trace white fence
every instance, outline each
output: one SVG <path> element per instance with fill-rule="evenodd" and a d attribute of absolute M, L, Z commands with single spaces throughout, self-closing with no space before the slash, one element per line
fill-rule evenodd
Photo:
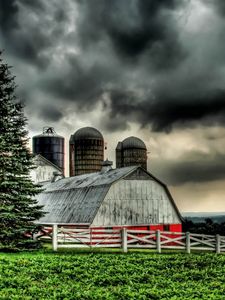
<path fill-rule="evenodd" d="M 188 253 L 194 250 L 207 251 L 212 251 L 218 253 L 225 252 L 225 236 L 215 235 L 193 234 L 188 232 L 184 233 L 180 232 L 157 231 L 139 230 L 132 230 L 124 228 L 120 229 L 108 229 L 104 228 L 100 229 L 91 228 L 83 229 L 55 224 L 51 226 L 45 227 L 41 234 L 37 234 L 37 238 L 52 240 L 53 248 L 56 252 L 58 248 L 95 248 L 100 247 L 104 248 L 108 247 L 115 248 L 122 248 L 123 252 L 127 252 L 130 248 L 139 248 L 156 249 L 159 254 L 162 249 L 184 250 Z"/>

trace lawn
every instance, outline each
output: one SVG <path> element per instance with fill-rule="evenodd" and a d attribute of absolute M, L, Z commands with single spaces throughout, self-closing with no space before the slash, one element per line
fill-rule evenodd
<path fill-rule="evenodd" d="M 53 253 L 49 251 L 47 252 L 42 252 L 11 254 L 0 254 L 0 299 L 19 299 L 23 300 L 30 299 L 96 299 L 101 300 L 116 299 L 120 300 L 137 299 L 157 299 L 161 300 L 166 299 L 217 299 L 225 299 L 225 256 L 213 254 L 195 254 L 175 253 L 157 254 L 149 252 L 131 252 L 127 254 L 117 253 L 87 253 L 67 252 Z"/>

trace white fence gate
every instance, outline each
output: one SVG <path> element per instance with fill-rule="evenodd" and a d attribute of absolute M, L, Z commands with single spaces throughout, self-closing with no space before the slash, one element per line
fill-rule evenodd
<path fill-rule="evenodd" d="M 100 247 L 104 248 L 108 247 L 115 248 L 122 248 L 124 253 L 125 252 L 132 248 L 149 249 L 156 249 L 159 254 L 163 248 L 164 249 L 185 250 L 189 254 L 191 250 L 210 251 L 218 253 L 225 252 L 225 236 L 215 235 L 209 235 L 178 232 L 138 230 L 132 230 L 124 228 L 120 229 L 105 229 L 107 228 L 98 229 L 92 228 L 82 229 L 74 227 L 64 226 L 59 224 L 55 224 L 51 226 L 45 226 L 41 234 L 37 235 L 38 238 L 52 240 L 53 248 L 56 252 L 58 248 L 95 248 Z"/>

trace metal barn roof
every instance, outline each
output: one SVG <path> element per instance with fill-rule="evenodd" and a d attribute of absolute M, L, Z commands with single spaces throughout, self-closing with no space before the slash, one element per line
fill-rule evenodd
<path fill-rule="evenodd" d="M 61 179 L 53 183 L 49 183 L 44 186 L 45 190 L 37 196 L 37 198 L 39 205 L 44 205 L 44 211 L 47 212 L 45 216 L 38 221 L 38 223 L 92 223 L 97 211 L 105 197 L 112 183 L 129 174 L 137 168 L 136 166 L 118 169 L 112 169 L 106 172 L 102 172 L 87 174 Z"/>
<path fill-rule="evenodd" d="M 83 175 L 66 178 L 64 178 L 60 180 L 45 186 L 46 188 L 44 192 L 47 193 L 57 191 L 69 190 L 71 189 L 86 188 L 94 186 L 98 186 L 109 185 L 113 183 L 115 181 L 127 175 L 131 172 L 138 168 L 136 167 L 138 166 L 131 166 L 133 167 L 128 167 L 116 169 L 111 169 L 106 172 L 99 172 L 87 174 L 83 174 Z"/>

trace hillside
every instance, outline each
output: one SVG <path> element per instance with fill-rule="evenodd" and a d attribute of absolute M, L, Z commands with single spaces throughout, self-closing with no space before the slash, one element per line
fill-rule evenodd
<path fill-rule="evenodd" d="M 214 223 L 218 223 L 220 224 L 224 222 L 225 222 L 225 212 L 213 213 L 208 213 L 202 212 L 196 213 L 189 212 L 185 213 L 182 213 L 182 215 L 185 219 L 190 220 L 195 223 L 200 223 L 205 221 L 205 219 L 210 218 Z"/>

